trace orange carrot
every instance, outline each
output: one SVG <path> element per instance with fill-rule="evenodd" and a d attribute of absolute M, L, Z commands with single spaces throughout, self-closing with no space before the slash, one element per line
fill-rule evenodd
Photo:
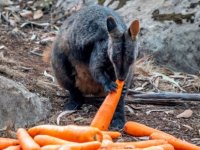
<path fill-rule="evenodd" d="M 155 132 L 151 134 L 150 137 L 152 139 L 162 139 L 166 140 L 169 144 L 173 145 L 176 150 L 200 150 L 200 147 L 199 147 L 195 145 L 182 140 L 178 139 L 175 137 L 169 134 L 162 132 Z"/>
<path fill-rule="evenodd" d="M 37 135 L 34 137 L 34 141 L 41 146 L 52 145 L 58 145 L 69 144 L 72 143 L 71 144 L 75 142 L 71 142 L 64 140 L 51 136 L 47 135 Z"/>
<path fill-rule="evenodd" d="M 100 142 L 94 141 L 92 142 L 78 143 L 74 144 L 70 144 L 64 145 L 59 148 L 59 150 L 98 150 L 96 149 L 100 148 L 101 144 Z"/>
<path fill-rule="evenodd" d="M 101 130 L 107 130 L 113 117 L 115 111 L 118 103 L 121 96 L 122 91 L 124 83 L 124 81 L 115 80 L 118 86 L 116 92 L 112 92 L 108 94 L 98 111 L 95 116 L 93 120 L 92 121 L 91 126 L 99 128 Z"/>
<path fill-rule="evenodd" d="M 17 139 L 5 138 L 0 138 L 0 149 L 2 149 L 6 148 L 10 146 L 14 146 L 19 144 L 19 141 Z"/>
<path fill-rule="evenodd" d="M 119 138 L 121 135 L 121 133 L 116 131 L 102 131 L 103 134 L 106 134 L 111 135 L 109 136 L 113 139 Z"/>
<path fill-rule="evenodd" d="M 137 148 L 144 148 L 152 146 L 162 145 L 163 144 L 167 144 L 167 141 L 163 140 L 146 140 L 148 141 L 143 141 L 133 142 L 133 145 Z"/>
<path fill-rule="evenodd" d="M 103 146 L 103 147 L 108 145 L 112 143 L 113 143 L 111 136 L 105 133 L 103 133 L 103 138 L 101 146 Z"/>
<path fill-rule="evenodd" d="M 133 150 L 175 150 L 173 146 L 170 144 L 162 144 L 164 145 L 153 146 L 145 148 L 137 148 Z"/>
<path fill-rule="evenodd" d="M 124 127 L 124 131 L 129 134 L 137 137 L 145 136 L 149 136 L 154 132 L 163 132 L 158 130 L 157 130 L 153 128 L 146 126 L 146 125 L 131 121 L 130 121 L 126 122 L 126 123 Z"/>
<path fill-rule="evenodd" d="M 20 127 L 17 131 L 17 137 L 19 141 L 20 145 L 22 149 L 23 150 L 40 150 L 40 146 L 34 141 L 25 129 L 21 128 Z"/>
<path fill-rule="evenodd" d="M 162 144 L 164 145 L 152 146 L 144 148 L 134 148 L 134 146 L 130 147 L 131 146 L 123 147 L 119 147 L 121 146 L 117 147 L 113 146 L 114 147 L 109 146 L 105 147 L 101 147 L 101 148 L 97 150 L 175 150 L 173 146 L 170 144 Z"/>
<path fill-rule="evenodd" d="M 10 146 L 2 150 L 21 150 L 21 149 L 20 145 L 15 145 L 17 146 Z"/>
<path fill-rule="evenodd" d="M 103 140 L 107 140 L 112 141 L 112 140 L 111 136 L 107 134 L 103 134 Z"/>
<path fill-rule="evenodd" d="M 142 149 L 145 150 L 175 150 L 173 146 L 170 144 L 163 144 L 165 145 L 154 146 Z"/>
<path fill-rule="evenodd" d="M 41 146 L 41 150 L 60 150 L 58 149 L 62 146 L 60 145 L 47 145 L 42 147 Z"/>
<path fill-rule="evenodd" d="M 47 125 L 40 125 L 29 129 L 28 131 L 31 136 L 33 137 L 36 135 L 40 134 L 53 136 L 58 138 L 70 141 L 77 142 L 82 142 L 97 141 L 95 140 L 101 141 L 103 137 L 102 132 L 98 129 L 93 127 L 85 126 L 81 126 L 71 125 L 65 126 Z"/>
<path fill-rule="evenodd" d="M 127 149 L 136 148 L 144 148 L 152 146 L 162 145 L 163 144 L 167 144 L 167 141 L 163 140 L 149 140 L 147 141 L 130 142 L 122 142 L 110 143 L 106 146 L 109 148 L 124 149 L 129 148 Z"/>

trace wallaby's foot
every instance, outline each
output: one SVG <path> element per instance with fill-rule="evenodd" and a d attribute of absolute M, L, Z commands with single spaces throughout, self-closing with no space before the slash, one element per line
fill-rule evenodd
<path fill-rule="evenodd" d="M 124 126 L 125 122 L 125 118 L 124 117 L 122 118 L 116 118 L 112 120 L 110 128 L 113 130 L 117 130 L 115 131 L 122 129 Z"/>
<path fill-rule="evenodd" d="M 107 92 L 116 91 L 117 85 L 114 81 L 110 81 L 110 82 L 105 83 L 104 88 L 105 92 Z"/>
<path fill-rule="evenodd" d="M 73 101 L 69 100 L 71 101 L 66 102 L 64 106 L 64 109 L 67 110 L 79 110 L 83 104 L 83 102 L 82 101 L 78 102 L 80 101 Z"/>
<path fill-rule="evenodd" d="M 66 110 L 79 110 L 84 103 L 84 98 L 82 94 L 77 88 L 71 87 L 70 89 L 69 87 L 70 96 L 68 101 L 66 101 L 64 108 Z"/>
<path fill-rule="evenodd" d="M 84 103 L 84 97 L 79 93 L 75 93 L 79 95 L 71 95 L 68 101 L 65 102 L 64 109 L 67 110 L 79 110 Z"/>

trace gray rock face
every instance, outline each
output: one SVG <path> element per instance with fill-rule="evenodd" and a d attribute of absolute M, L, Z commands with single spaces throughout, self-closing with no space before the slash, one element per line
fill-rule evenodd
<path fill-rule="evenodd" d="M 98 3 L 102 4 L 116 10 L 124 19 L 128 25 L 135 19 L 139 19 L 141 23 L 140 43 L 139 50 L 142 53 L 148 53 L 152 54 L 156 62 L 161 65 L 165 65 L 176 71 L 181 71 L 189 73 L 195 74 L 199 73 L 200 67 L 200 62 L 199 64 L 200 56 L 200 0 L 97 0 L 92 1 L 90 0 L 85 0 L 86 5 Z M 62 5 L 61 9 L 67 10 L 76 4 L 81 4 L 84 0 L 77 0 L 73 1 L 69 0 L 65 1 L 63 0 L 59 0 L 56 6 Z"/>
<path fill-rule="evenodd" d="M 141 22 L 140 49 L 141 52 L 148 53 L 152 53 L 157 63 L 162 65 L 166 65 L 172 69 L 178 71 L 182 71 L 195 74 L 199 73 L 200 67 L 200 9 L 200 0 L 158 0 L 126 0 L 126 2 L 123 0 L 119 0 L 124 2 L 123 6 L 118 9 L 119 14 L 123 16 L 125 20 L 128 24 L 134 19 L 138 18 Z M 113 1 L 106 0 L 104 4 L 110 7 L 117 8 Z"/>
<path fill-rule="evenodd" d="M 33 124 L 43 119 L 48 116 L 51 106 L 49 100 L 46 98 L 39 98 L 37 95 L 30 92 L 22 85 L 4 77 L 0 76 L 0 128 L 6 127 L 8 122 L 13 124 L 15 128 L 22 127 Z"/>

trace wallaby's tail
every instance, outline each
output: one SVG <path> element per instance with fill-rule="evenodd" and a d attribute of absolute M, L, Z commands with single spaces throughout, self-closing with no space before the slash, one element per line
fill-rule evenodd
<path fill-rule="evenodd" d="M 51 55 L 52 51 L 51 47 L 46 47 L 43 53 L 43 61 L 47 63 L 50 63 Z"/>

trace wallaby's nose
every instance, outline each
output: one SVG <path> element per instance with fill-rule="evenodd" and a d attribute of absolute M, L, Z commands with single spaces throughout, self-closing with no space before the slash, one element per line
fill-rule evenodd
<path fill-rule="evenodd" d="M 126 80 L 122 77 L 118 77 L 118 80 L 122 81 Z"/>

